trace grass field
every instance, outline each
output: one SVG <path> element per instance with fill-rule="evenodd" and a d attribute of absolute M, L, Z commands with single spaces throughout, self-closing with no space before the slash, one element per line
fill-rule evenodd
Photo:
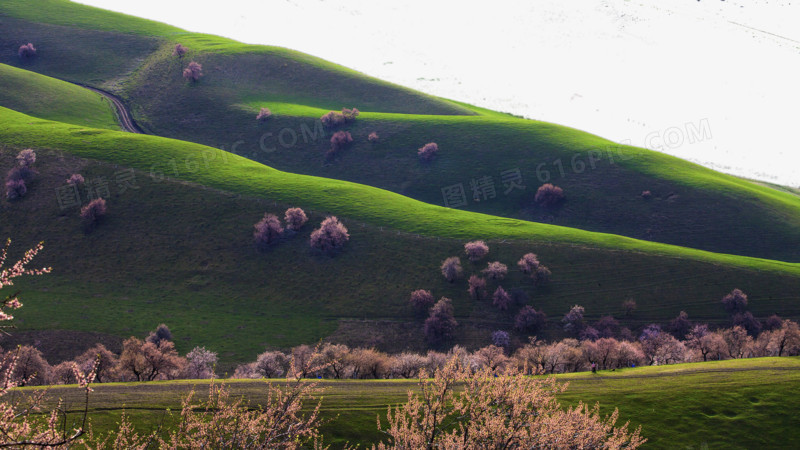
<path fill-rule="evenodd" d="M 102 96 L 79 86 L 6 65 L 0 63 L 0 104 L 20 112 L 45 119 L 81 126 L 115 130 L 120 129 L 110 103 Z"/>
<path fill-rule="evenodd" d="M 621 424 L 629 420 L 634 427 L 641 425 L 643 435 L 649 440 L 644 448 L 796 448 L 800 443 L 800 423 L 793 406 L 800 402 L 800 359 L 793 357 L 725 361 L 630 369 L 611 372 L 569 374 L 558 376 L 558 380 L 569 382 L 569 388 L 560 397 L 563 405 L 573 405 L 580 401 L 590 404 L 599 402 L 604 415 L 618 407 Z M 385 418 L 387 404 L 404 403 L 408 389 L 415 389 L 415 381 L 391 380 L 362 381 L 352 380 L 322 380 L 323 393 L 322 410 L 324 418 L 331 421 L 322 428 L 327 441 L 336 446 L 345 442 L 367 444 L 381 440 L 381 435 L 376 429 L 376 417 Z M 182 397 L 194 388 L 200 398 L 205 394 L 207 382 L 177 382 L 97 384 L 91 398 L 91 416 L 96 431 L 112 428 L 122 410 L 140 427 L 147 430 L 159 423 L 169 426 L 176 419 Z M 229 381 L 232 392 L 247 397 L 252 405 L 264 401 L 263 381 Z M 48 394 L 53 398 L 62 397 L 74 409 L 80 404 L 80 391 L 73 387 L 53 387 Z M 173 413 L 164 413 L 168 407 Z"/>
<path fill-rule="evenodd" d="M 443 204 L 442 188 L 462 183 L 466 191 L 466 210 L 616 234 L 712 251 L 797 262 L 800 239 L 800 197 L 721 174 L 657 152 L 621 146 L 570 128 L 521 119 L 411 91 L 298 52 L 275 47 L 246 45 L 220 37 L 185 32 L 170 26 L 58 0 L 45 1 L 47 13 L 37 14 L 21 0 L 10 0 L 0 6 L 0 62 L 21 66 L 14 53 L 20 42 L 36 41 L 42 50 L 35 60 L 24 65 L 25 69 L 106 88 L 126 98 L 137 120 L 149 132 L 227 149 L 280 170 L 356 182 L 385 189 L 433 204 Z M 322 111 L 356 106 L 365 113 L 350 128 L 356 143 L 334 162 L 326 162 L 327 136 L 306 140 L 301 127 L 312 129 Z M 551 211 L 533 206 L 534 189 L 547 180 L 564 187 L 568 198 L 564 207 Z M 474 202 L 469 182 L 490 176 L 496 189 L 494 197 Z M 441 154 L 432 165 L 420 165 L 415 156 L 415 150 L 430 140 L 440 144 Z M 187 85 L 179 74 L 189 59 L 203 63 L 205 75 L 197 85 Z M 502 183 L 503 171 L 519 169 L 524 189 L 507 189 Z M 260 106 L 271 106 L 277 114 L 265 124 L 256 123 L 255 114 Z M 170 54 L 175 41 L 189 46 L 190 52 L 181 62 Z M 366 136 L 376 130 L 382 137 L 377 144 L 367 143 Z M 646 189 L 655 194 L 649 202 L 639 196 Z"/>

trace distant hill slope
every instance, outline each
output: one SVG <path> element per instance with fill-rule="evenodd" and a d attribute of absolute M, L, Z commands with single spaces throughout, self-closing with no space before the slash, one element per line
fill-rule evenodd
<path fill-rule="evenodd" d="M 72 84 L 6 65 L 0 63 L 0 105 L 40 118 L 89 127 L 117 130 L 119 129 L 111 104 L 101 95 Z"/>
<path fill-rule="evenodd" d="M 624 146 L 566 127 L 526 120 L 414 92 L 301 53 L 274 47 L 247 45 L 219 37 L 188 32 L 162 24 L 58 0 L 29 2 L 10 0 L 0 5 L 0 61 L 57 77 L 89 83 L 112 91 L 127 99 L 138 122 L 150 133 L 224 148 L 284 171 L 369 184 L 433 204 L 444 204 L 443 190 L 460 185 L 465 193 L 461 208 L 490 214 L 628 236 L 711 251 L 798 262 L 800 256 L 800 197 L 715 172 L 657 152 Z M 333 162 L 325 159 L 330 133 L 303 134 L 303 127 L 312 131 L 322 112 L 357 106 L 363 113 L 348 129 L 355 143 Z M 535 189 L 544 182 L 553 182 L 566 190 L 567 202 L 560 208 L 546 210 L 533 204 Z M 192 59 L 203 64 L 204 77 L 195 85 L 186 84 L 180 71 Z M 430 164 L 419 164 L 415 150 L 430 141 L 439 143 L 440 155 Z M 16 47 L 29 40 L 39 43 L 40 56 L 23 64 L 16 56 Z M 270 107 L 276 115 L 265 123 L 258 123 L 254 117 L 261 106 Z M 181 61 L 170 53 L 178 41 L 191 50 Z M 367 135 L 373 131 L 381 135 L 378 143 L 367 142 Z M 505 178 L 519 171 L 519 183 L 512 185 Z M 645 189 L 653 194 L 649 201 L 640 196 Z M 37 14 L 31 4 L 42 5 L 43 14 Z M 470 184 L 474 182 L 477 190 L 477 202 Z"/>
<path fill-rule="evenodd" d="M 750 294 L 750 309 L 761 318 L 774 313 L 800 318 L 800 295 L 797 291 L 800 265 L 707 252 L 615 236 L 443 208 L 364 185 L 286 173 L 217 149 L 170 139 L 88 128 L 41 120 L 0 107 L 0 169 L 5 173 L 18 149 L 34 146 L 40 154 L 35 167 L 42 173 L 22 202 L 0 202 L 0 234 L 15 238 L 15 249 L 43 239 L 47 248 L 36 263 L 55 267 L 53 274 L 19 282 L 27 306 L 18 313 L 20 329 L 94 331 L 120 336 L 143 335 L 162 321 L 170 324 L 181 352 L 203 344 L 221 352 L 224 367 L 249 358 L 266 346 L 282 348 L 331 336 L 337 340 L 391 350 L 422 349 L 421 325 L 408 305 L 409 291 L 423 287 L 453 300 L 460 325 L 456 342 L 471 346 L 486 344 L 492 330 L 511 329 L 514 311 L 498 312 L 489 302 L 470 300 L 464 280 L 451 284 L 443 279 L 438 268 L 445 257 L 463 254 L 463 243 L 470 239 L 489 239 L 491 255 L 478 265 L 464 261 L 466 275 L 479 272 L 487 261 L 499 260 L 509 265 L 511 272 L 500 284 L 507 289 L 521 288 L 531 296 L 531 304 L 546 311 L 553 323 L 541 336 L 560 336 L 559 317 L 577 302 L 585 307 L 590 321 L 608 313 L 622 318 L 622 301 L 631 297 L 639 303 L 637 313 L 622 322 L 633 329 L 654 321 L 666 321 L 685 309 L 693 320 L 726 324 L 728 319 L 718 301 L 736 286 Z M 59 190 L 72 172 L 83 174 L 94 191 L 104 180 L 108 187 L 109 218 L 88 236 L 81 231 L 77 205 L 59 203 Z M 314 212 L 304 231 L 264 254 L 252 248 L 252 226 L 266 211 L 280 215 L 292 205 Z M 351 232 L 351 241 L 342 253 L 332 258 L 314 254 L 308 247 L 308 235 L 327 213 L 339 216 Z M 551 286 L 535 288 L 514 266 L 521 255 L 532 250 L 554 271 Z M 119 181 L 127 166 L 136 169 L 133 187 Z M 80 189 L 82 203 L 88 201 L 86 189 Z"/>

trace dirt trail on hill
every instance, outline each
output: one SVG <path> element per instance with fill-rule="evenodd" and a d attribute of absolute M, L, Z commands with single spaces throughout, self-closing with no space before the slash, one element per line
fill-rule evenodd
<path fill-rule="evenodd" d="M 85 88 L 100 94 L 107 98 L 111 102 L 115 109 L 118 120 L 123 130 L 132 133 L 141 134 L 145 134 L 138 126 L 133 119 L 128 109 L 118 97 L 106 91 L 86 85 L 75 83 Z"/>

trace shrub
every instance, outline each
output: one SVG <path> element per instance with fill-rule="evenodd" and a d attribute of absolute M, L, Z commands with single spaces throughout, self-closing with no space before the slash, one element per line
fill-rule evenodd
<path fill-rule="evenodd" d="M 343 108 L 341 113 L 343 117 L 345 122 L 348 123 L 355 121 L 356 117 L 360 114 L 359 110 L 355 108 L 351 109 Z"/>
<path fill-rule="evenodd" d="M 334 216 L 328 216 L 321 224 L 320 228 L 313 231 L 310 238 L 310 246 L 315 249 L 330 254 L 342 248 L 349 239 L 348 229 Z"/>
<path fill-rule="evenodd" d="M 36 49 L 32 43 L 26 43 L 28 44 L 21 45 L 18 50 L 18 56 L 22 59 L 26 59 L 34 57 L 36 54 Z"/>
<path fill-rule="evenodd" d="M 30 167 L 35 163 L 36 159 L 36 154 L 34 150 L 30 149 L 25 149 L 20 151 L 16 158 L 18 162 L 19 166 Z"/>
<path fill-rule="evenodd" d="M 732 314 L 744 312 L 747 306 L 748 300 L 747 295 L 739 289 L 735 289 L 722 298 L 721 302 L 726 311 Z"/>
<path fill-rule="evenodd" d="M 295 231 L 299 230 L 308 220 L 308 219 L 303 209 L 299 208 L 290 208 L 286 210 L 285 215 L 286 228 L 290 230 Z"/>
<path fill-rule="evenodd" d="M 510 336 L 508 332 L 502 330 L 498 330 L 493 332 L 491 336 L 492 344 L 495 346 L 500 347 L 506 349 L 510 346 Z"/>
<path fill-rule="evenodd" d="M 269 108 L 265 107 L 262 107 L 257 115 L 256 119 L 263 122 L 270 118 L 272 114 Z"/>
<path fill-rule="evenodd" d="M 488 278 L 495 281 L 504 279 L 507 274 L 508 270 L 507 266 L 497 261 L 488 263 L 487 268 L 482 271 Z"/>
<path fill-rule="evenodd" d="M 484 257 L 488 254 L 489 248 L 482 240 L 475 241 L 469 242 L 464 245 L 465 251 L 470 261 L 474 262 L 478 261 Z"/>
<path fill-rule="evenodd" d="M 540 266 L 536 269 L 535 278 L 535 284 L 540 285 L 544 285 L 550 282 L 551 276 L 551 271 L 547 267 L 543 265 L 538 265 Z"/>
<path fill-rule="evenodd" d="M 530 276 L 535 279 L 536 271 L 540 264 L 536 254 L 532 253 L 526 253 L 517 263 L 519 269 L 524 273 Z"/>
<path fill-rule="evenodd" d="M 5 182 L 6 192 L 6 196 L 8 200 L 12 200 L 21 199 L 27 192 L 26 182 L 22 179 L 10 179 Z"/>
<path fill-rule="evenodd" d="M 485 297 L 486 293 L 486 280 L 475 275 L 471 275 L 468 281 L 468 290 L 473 300 L 480 300 Z"/>
<path fill-rule="evenodd" d="M 330 111 L 322 116 L 320 119 L 323 125 L 327 128 L 335 128 L 344 124 L 345 123 L 345 119 L 342 113 L 334 111 Z"/>
<path fill-rule="evenodd" d="M 511 296 L 501 287 L 503 286 L 498 286 L 493 295 L 493 305 L 502 311 L 506 311 L 512 303 Z"/>
<path fill-rule="evenodd" d="M 463 272 L 459 258 L 454 256 L 455 257 L 450 257 L 443 261 L 441 267 L 441 271 L 443 275 L 447 280 L 447 281 L 452 283 L 456 280 L 461 278 Z"/>
<path fill-rule="evenodd" d="M 536 311 L 532 306 L 526 305 L 521 308 L 514 320 L 514 326 L 518 331 L 531 334 L 536 333 L 543 329 L 546 322 L 546 314 L 542 311 Z"/>
<path fill-rule="evenodd" d="M 277 216 L 271 214 L 265 213 L 264 217 L 254 225 L 254 230 L 253 235 L 255 244 L 259 249 L 263 250 L 277 243 L 283 232 L 283 228 Z"/>
<path fill-rule="evenodd" d="M 91 200 L 88 204 L 81 208 L 80 214 L 85 230 L 88 232 L 92 231 L 107 213 L 107 205 L 105 199 L 101 198 Z"/>
<path fill-rule="evenodd" d="M 84 183 L 85 182 L 84 177 L 80 174 L 73 174 L 65 181 L 69 184 L 74 185 L 80 185 Z"/>
<path fill-rule="evenodd" d="M 434 304 L 435 300 L 431 292 L 427 290 L 416 290 L 411 293 L 410 302 L 415 311 L 418 315 L 422 315 Z"/>
<path fill-rule="evenodd" d="M 338 131 L 333 134 L 330 140 L 331 146 L 329 153 L 330 155 L 334 155 L 345 148 L 354 141 L 349 131 Z"/>
<path fill-rule="evenodd" d="M 577 335 L 583 330 L 584 326 L 583 318 L 584 312 L 584 308 L 578 305 L 574 305 L 569 312 L 565 314 L 561 321 L 564 323 L 564 330 L 573 333 Z"/>
<path fill-rule="evenodd" d="M 450 298 L 442 297 L 431 309 L 430 316 L 426 320 L 424 326 L 424 331 L 427 341 L 435 346 L 453 337 L 455 329 L 458 324 L 453 315 L 454 311 Z"/>
<path fill-rule="evenodd" d="M 562 189 L 549 183 L 546 183 L 538 188 L 534 199 L 536 203 L 545 208 L 553 207 L 561 203 L 565 197 Z"/>
<path fill-rule="evenodd" d="M 196 62 L 192 61 L 183 71 L 183 77 L 188 81 L 193 83 L 198 81 L 203 75 L 202 70 L 202 65 Z"/>
<path fill-rule="evenodd" d="M 371 132 L 368 137 L 368 141 L 374 143 L 378 141 L 379 140 L 379 136 L 377 132 Z"/>
<path fill-rule="evenodd" d="M 437 154 L 439 149 L 436 143 L 431 142 L 426 144 L 418 150 L 418 156 L 422 162 L 430 162 Z"/>
<path fill-rule="evenodd" d="M 177 44 L 176 44 L 173 50 L 173 56 L 178 56 L 176 57 L 181 58 L 187 53 L 188 49 L 188 48 L 179 43 Z"/>

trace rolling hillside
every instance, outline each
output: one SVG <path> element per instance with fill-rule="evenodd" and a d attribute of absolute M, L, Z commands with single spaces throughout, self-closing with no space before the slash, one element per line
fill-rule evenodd
<path fill-rule="evenodd" d="M 712 251 L 800 262 L 800 199 L 796 196 L 722 174 L 655 152 L 623 146 L 570 128 L 508 116 L 411 91 L 298 52 L 272 47 L 245 45 L 224 38 L 187 32 L 169 26 L 58 0 L 39 1 L 46 13 L 34 13 L 22 0 L 9 0 L 0 6 L 0 62 L 73 81 L 89 83 L 112 91 L 125 98 L 138 122 L 151 133 L 227 149 L 280 170 L 356 182 L 389 190 L 432 204 L 443 204 L 442 189 L 461 184 L 466 192 L 464 209 L 502 216 L 610 233 Z M 326 110 L 357 106 L 363 113 L 348 130 L 354 135 L 355 143 L 332 163 L 324 158 L 330 132 L 314 133 L 317 119 Z M 547 180 L 564 188 L 568 199 L 561 209 L 549 210 L 533 206 L 534 189 Z M 442 152 L 432 164 L 421 165 L 415 156 L 416 149 L 430 141 L 438 142 Z M 205 76 L 195 85 L 187 84 L 179 74 L 190 59 L 202 63 Z M 14 53 L 21 42 L 36 41 L 41 52 L 33 61 L 20 62 Z M 254 117 L 261 106 L 269 106 L 276 115 L 262 125 Z M 479 192 L 476 202 L 469 183 L 481 181 L 496 190 Z M 177 41 L 191 50 L 181 61 L 170 53 Z M 503 175 L 519 171 L 519 185 L 503 184 Z M 375 130 L 382 138 L 374 145 L 365 137 Z M 649 201 L 640 196 L 644 189 L 654 193 Z"/>
<path fill-rule="evenodd" d="M 45 239 L 46 249 L 37 263 L 54 266 L 55 273 L 19 282 L 27 307 L 18 313 L 20 331 L 71 330 L 81 332 L 95 331 L 117 336 L 142 335 L 162 321 L 170 324 L 181 352 L 202 344 L 221 352 L 223 368 L 250 358 L 265 347 L 286 347 L 327 337 L 356 345 L 374 345 L 389 350 L 422 349 L 421 323 L 415 320 L 406 300 L 411 289 L 426 288 L 453 299 L 460 326 L 456 342 L 470 346 L 483 345 L 495 329 L 510 329 L 513 315 L 495 310 L 489 303 L 470 300 L 465 281 L 448 284 L 437 270 L 444 257 L 462 254 L 464 241 L 484 237 L 492 246 L 488 260 L 501 260 L 513 268 L 521 254 L 534 250 L 553 271 L 553 283 L 537 289 L 516 269 L 501 284 L 508 289 L 520 287 L 532 296 L 531 304 L 546 311 L 553 323 L 547 334 L 558 337 L 560 316 L 576 301 L 585 306 L 590 320 L 604 314 L 622 315 L 621 301 L 632 297 L 640 304 L 637 313 L 623 324 L 635 328 L 655 320 L 664 322 L 685 309 L 693 320 L 727 323 L 718 299 L 736 286 L 751 294 L 751 310 L 761 318 L 776 312 L 788 317 L 800 317 L 797 287 L 800 265 L 713 253 L 564 228 L 437 207 L 364 185 L 285 173 L 217 149 L 158 137 L 88 128 L 42 120 L 0 107 L 0 142 L 4 143 L 0 167 L 7 170 L 20 147 L 38 148 L 37 170 L 42 174 L 21 202 L 2 202 L 2 232 L 23 245 Z M 92 183 L 107 180 L 110 216 L 95 232 L 87 235 L 81 230 L 77 207 L 60 205 L 57 194 L 68 176 L 79 171 Z M 313 211 L 311 223 L 299 234 L 264 254 L 252 247 L 252 225 L 267 211 L 281 215 L 291 205 Z M 339 215 L 353 236 L 343 253 L 332 258 L 315 254 L 308 248 L 308 235 L 326 214 Z M 133 188 L 118 181 L 126 167 L 136 169 Z M 486 266 L 466 263 L 467 276 Z"/>

